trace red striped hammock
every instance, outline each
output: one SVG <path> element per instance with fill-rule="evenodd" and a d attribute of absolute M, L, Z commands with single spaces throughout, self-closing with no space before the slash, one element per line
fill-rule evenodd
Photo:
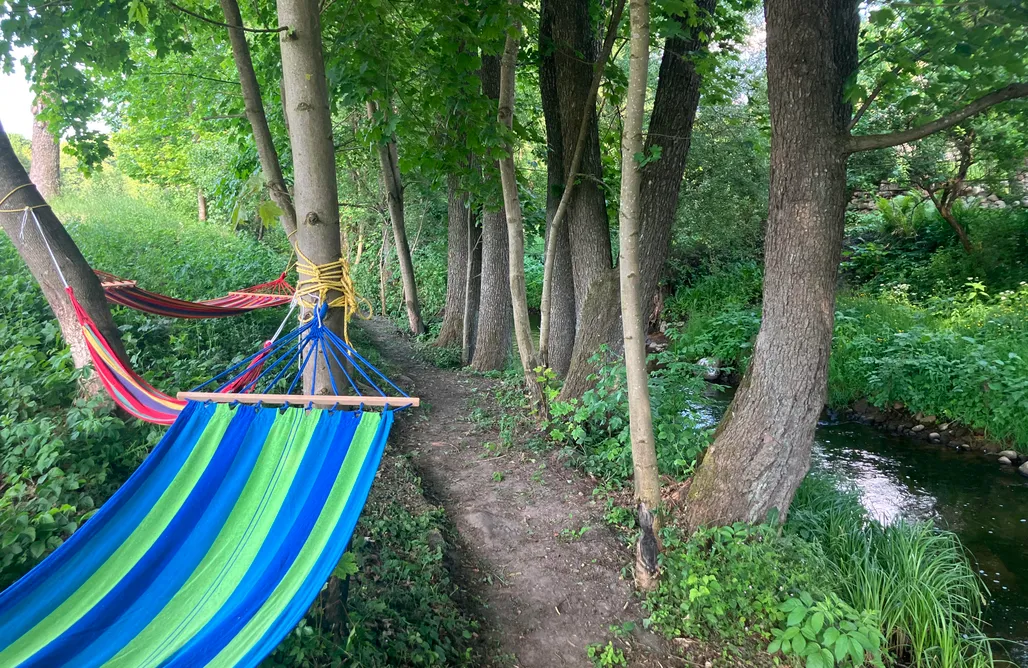
<path fill-rule="evenodd" d="M 176 318 L 193 319 L 234 316 L 254 310 L 285 305 L 292 300 L 294 287 L 286 281 L 284 273 L 272 281 L 235 291 L 214 299 L 196 302 L 179 299 L 139 288 L 135 281 L 124 279 L 102 271 L 95 270 L 109 302 L 156 315 Z"/>
<path fill-rule="evenodd" d="M 173 423 L 187 402 L 168 395 L 155 388 L 130 368 L 118 356 L 74 296 L 73 291 L 70 287 L 66 289 L 74 309 L 95 370 L 108 393 L 119 406 L 134 417 L 152 423 L 168 425 Z M 251 362 L 244 373 L 219 391 L 232 393 L 244 391 L 245 386 L 260 373 L 266 354 L 262 353 Z"/>

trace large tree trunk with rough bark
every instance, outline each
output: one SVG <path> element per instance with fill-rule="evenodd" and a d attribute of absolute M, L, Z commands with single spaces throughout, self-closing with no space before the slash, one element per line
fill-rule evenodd
<path fill-rule="evenodd" d="M 31 142 L 31 161 L 29 177 L 41 196 L 48 200 L 58 196 L 60 192 L 60 150 L 59 139 L 50 132 L 47 123 L 34 117 Z M 38 101 L 32 108 L 33 115 L 37 116 L 43 109 L 43 103 Z"/>
<path fill-rule="evenodd" d="M 435 345 L 441 347 L 448 347 L 462 342 L 463 337 L 469 258 L 468 234 L 471 217 L 469 193 L 462 186 L 458 175 L 452 174 L 447 177 L 448 201 L 448 244 L 447 289 L 443 321 Z"/>
<path fill-rule="evenodd" d="M 398 153 L 395 140 L 391 138 L 376 146 L 388 207 L 400 269 L 405 307 L 411 332 L 415 335 L 425 334 L 425 327 L 422 319 L 412 259 L 405 226 L 405 213 L 402 180 L 398 164 Z M 369 118 L 381 109 L 376 103 L 368 101 L 367 106 Z"/>
<path fill-rule="evenodd" d="M 277 0 L 279 24 L 289 29 L 280 33 L 284 88 L 288 104 L 289 132 L 293 155 L 295 203 L 298 225 L 296 236 L 298 249 L 316 266 L 338 261 L 341 257 L 339 209 L 331 117 L 323 56 L 319 6 L 318 0 Z M 310 387 L 310 377 L 305 378 L 305 392 L 331 393 L 329 369 L 318 370 L 316 386 Z M 344 309 L 333 308 L 328 312 L 326 323 L 334 331 L 342 336 L 344 324 Z M 314 275 L 300 271 L 300 280 L 313 279 Z M 326 298 L 330 301 L 339 296 L 338 292 L 330 291 Z"/>
<path fill-rule="evenodd" d="M 539 50 L 544 57 L 540 58 L 539 71 L 542 104 L 547 136 L 546 158 L 547 170 L 547 244 L 552 233 L 550 228 L 562 197 L 564 178 L 564 156 L 556 89 L 557 74 L 551 36 L 552 7 L 544 2 L 541 17 Z M 561 379 L 566 375 L 571 363 L 576 327 L 576 310 L 570 246 L 566 223 L 558 228 L 551 273 L 550 314 L 550 324 L 548 347 L 548 365 Z"/>
<path fill-rule="evenodd" d="M 763 521 L 773 509 L 783 521 L 797 487 L 808 470 L 815 427 L 826 396 L 828 362 L 833 330 L 836 282 L 846 207 L 845 139 L 851 110 L 844 102 L 844 85 L 857 65 L 857 33 L 859 25 L 856 0 L 828 0 L 816 4 L 805 0 L 766 0 L 769 103 L 772 123 L 770 203 L 766 243 L 762 323 L 748 370 L 697 471 L 689 491 L 686 518 L 689 527 Z"/>
<path fill-rule="evenodd" d="M 595 108 L 585 108 L 593 77 L 593 63 L 597 56 L 596 30 L 590 17 L 590 4 L 583 0 L 545 0 L 541 15 L 541 51 L 547 76 L 552 72 L 552 81 L 542 83 L 542 96 L 556 96 L 556 101 L 544 99 L 544 107 L 551 105 L 556 108 L 556 122 L 559 127 L 560 154 L 564 172 L 559 184 L 550 183 L 550 187 L 561 191 L 568 178 L 579 180 L 571 194 L 566 214 L 576 308 L 575 339 L 565 389 L 562 393 L 565 397 L 576 396 L 588 385 L 587 377 L 593 370 L 588 361 L 601 343 L 620 349 L 621 337 L 616 270 L 613 265 L 605 197 L 602 188 L 602 169 Z M 568 174 L 583 117 L 589 124 L 578 174 Z M 548 121 L 550 151 L 556 150 L 551 129 Z M 586 322 L 600 330 L 586 331 Z M 552 330 L 561 326 L 554 317 Z M 552 68 L 546 64 L 545 59 L 553 59 Z M 558 278 L 555 265 L 554 281 Z"/>
<path fill-rule="evenodd" d="M 657 584 L 659 542 L 656 537 L 660 526 L 655 517 L 661 501 L 660 483 L 649 393 L 645 340 L 646 334 L 641 273 L 641 246 L 640 233 L 642 169 L 635 156 L 643 150 L 642 130 L 648 73 L 649 37 L 649 0 L 630 0 L 630 61 L 622 144 L 622 172 L 619 220 L 619 235 L 620 301 L 621 305 L 635 495 L 642 532 L 638 541 L 635 574 L 637 586 L 643 590 L 653 590 Z"/>
<path fill-rule="evenodd" d="M 113 320 L 102 288 L 99 281 L 64 227 L 36 189 L 30 185 L 16 190 L 20 186 L 30 183 L 28 175 L 16 156 L 5 131 L 0 125 L 0 197 L 11 193 L 1 205 L 0 209 L 18 211 L 0 214 L 0 224 L 41 288 L 60 325 L 63 337 L 70 347 L 75 366 L 79 369 L 90 364 L 91 360 L 77 319 L 61 278 L 61 274 L 74 291 L 76 298 L 96 324 L 105 338 L 122 359 L 126 359 L 119 332 Z M 87 383 L 84 389 L 91 392 L 101 390 L 100 383 Z M 34 207 L 35 219 L 30 212 L 23 228 L 24 207 Z M 60 272 L 54 266 L 55 259 Z"/>
<path fill-rule="evenodd" d="M 219 0 L 227 24 L 230 43 L 243 94 L 245 113 L 251 128 L 263 173 L 271 198 L 281 210 L 280 222 L 287 235 L 293 235 L 297 227 L 296 213 L 293 202 L 286 187 L 278 154 L 274 145 L 263 104 L 263 100 L 243 28 L 242 17 L 236 0 Z M 285 83 L 283 78 L 283 104 L 285 104 Z M 290 112 L 286 109 L 287 118 Z"/>
<path fill-rule="evenodd" d="M 717 0 L 697 0 L 696 26 L 691 26 L 683 19 L 679 19 L 680 28 L 689 36 L 669 37 L 666 41 L 643 154 L 649 155 L 656 147 L 660 147 L 660 159 L 644 165 L 641 195 L 642 293 L 644 308 L 651 313 L 657 297 L 659 283 L 669 252 L 672 228 L 679 201 L 682 179 L 690 146 L 692 130 L 699 101 L 702 78 L 696 67 L 695 55 L 705 52 Z"/>
<path fill-rule="evenodd" d="M 501 370 L 505 368 L 511 349 L 513 318 L 511 295 L 509 287 L 509 256 L 506 215 L 501 211 L 485 211 L 482 217 L 482 257 L 480 314 L 474 354 L 471 365 L 477 371 Z"/>
<path fill-rule="evenodd" d="M 479 371 L 499 370 L 505 367 L 511 348 L 513 321 L 513 309 L 509 284 L 509 253 L 506 216 L 504 210 L 495 211 L 485 210 L 482 215 L 482 256 L 479 324 L 475 344 L 475 353 L 471 361 L 473 368 Z M 501 68 L 499 57 L 485 55 L 481 71 L 483 93 L 491 99 L 499 101 Z"/>

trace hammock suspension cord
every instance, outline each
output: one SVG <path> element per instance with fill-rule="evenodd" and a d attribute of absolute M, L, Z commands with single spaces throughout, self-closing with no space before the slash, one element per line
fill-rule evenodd
<path fill-rule="evenodd" d="M 0 207 L 13 195 L 20 190 L 27 187 L 33 186 L 32 182 L 27 182 L 16 187 L 9 192 L 0 199 Z M 26 210 L 46 207 L 50 205 L 45 203 L 37 205 L 16 208 L 14 209 L 0 209 L 0 213 L 17 213 Z"/>
<path fill-rule="evenodd" d="M 371 309 L 370 302 L 358 296 L 353 284 L 348 260 L 342 257 L 329 263 L 319 265 L 310 260 L 294 243 L 293 247 L 297 257 L 296 268 L 299 276 L 295 296 L 304 308 L 300 317 L 301 322 L 307 322 L 320 316 L 321 307 L 344 309 L 343 340 L 349 345 L 348 325 L 351 318 L 355 315 L 365 318 L 370 317 Z M 362 312 L 362 306 L 366 307 Z"/>

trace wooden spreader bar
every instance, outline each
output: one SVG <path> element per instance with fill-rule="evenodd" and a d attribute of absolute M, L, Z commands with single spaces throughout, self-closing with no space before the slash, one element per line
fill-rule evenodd
<path fill-rule="evenodd" d="M 323 395 L 254 394 L 245 393 L 178 392 L 176 397 L 181 400 L 189 400 L 202 402 L 256 404 L 282 405 L 287 403 L 293 406 L 307 406 L 312 404 L 319 407 L 346 406 L 357 406 L 382 407 L 388 404 L 390 408 L 413 407 L 420 406 L 420 398 L 416 397 L 349 396 Z"/>

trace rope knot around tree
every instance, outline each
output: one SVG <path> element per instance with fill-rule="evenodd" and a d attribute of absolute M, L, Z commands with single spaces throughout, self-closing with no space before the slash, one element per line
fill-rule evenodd
<path fill-rule="evenodd" d="M 297 259 L 295 266 L 299 276 L 296 287 L 295 298 L 300 305 L 305 307 L 301 315 L 301 321 L 305 322 L 313 318 L 318 304 L 325 304 L 329 309 L 342 308 L 344 315 L 343 339 L 349 344 L 348 325 L 351 318 L 355 315 L 365 319 L 371 316 L 373 310 L 369 301 L 358 296 L 351 277 L 349 261 L 341 257 L 334 261 L 319 265 L 310 260 L 298 247 L 294 246 Z"/>

